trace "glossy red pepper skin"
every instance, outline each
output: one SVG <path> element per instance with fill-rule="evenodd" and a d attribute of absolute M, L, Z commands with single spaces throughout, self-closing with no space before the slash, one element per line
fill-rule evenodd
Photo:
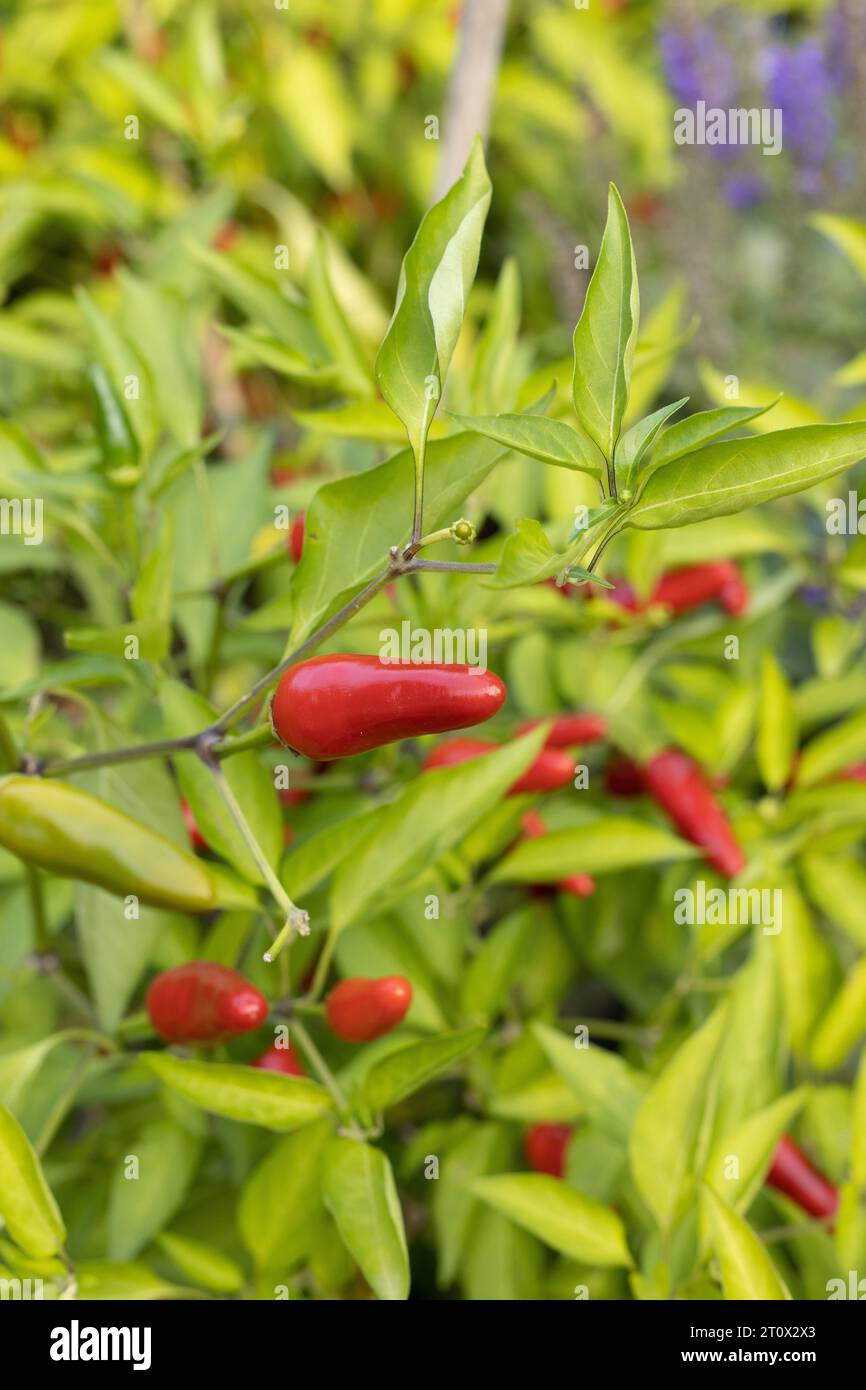
<path fill-rule="evenodd" d="M 305 532 L 305 513 L 302 511 L 297 514 L 288 533 L 288 546 L 292 560 L 296 565 L 300 562 L 303 551 Z"/>
<path fill-rule="evenodd" d="M 372 1041 L 389 1033 L 402 1022 L 412 1002 L 412 987 L 408 980 L 399 975 L 374 979 L 357 977 L 341 981 L 329 994 L 325 1002 L 325 1012 L 328 1023 L 335 1035 L 348 1042 L 357 1043 Z"/>
<path fill-rule="evenodd" d="M 560 749 L 543 747 L 530 767 L 509 789 L 507 795 L 553 791 L 571 781 L 574 775 L 574 767 L 570 756 Z M 450 740 L 439 745 L 428 754 L 422 766 L 424 771 L 442 767 L 456 766 L 496 749 L 502 746 L 490 741 L 467 738 Z"/>
<path fill-rule="evenodd" d="M 506 696 L 505 686 L 496 675 L 467 665 L 395 663 L 382 663 L 377 656 L 337 655 L 315 658 L 290 669 L 281 680 L 272 701 L 271 716 L 274 733 L 286 746 L 312 759 L 324 761 L 355 755 L 397 740 L 469 727 L 487 720 L 501 708 Z"/>
<path fill-rule="evenodd" d="M 608 765 L 605 771 L 605 789 L 612 795 L 622 797 L 636 797 L 644 794 L 646 787 L 644 774 L 639 765 L 630 758 L 621 755 L 614 758 Z"/>
<path fill-rule="evenodd" d="M 292 1046 L 282 1047 L 273 1045 L 249 1064 L 259 1069 L 271 1071 L 290 1076 L 302 1076 L 306 1074 L 300 1059 Z"/>
<path fill-rule="evenodd" d="M 718 803 L 712 789 L 698 765 L 680 749 L 670 748 L 658 753 L 644 769 L 648 792 L 685 838 L 702 849 L 709 863 L 725 876 L 734 877 L 745 867 L 745 857 L 734 836 L 726 814 Z"/>
<path fill-rule="evenodd" d="M 578 873 L 564 877 L 554 885 L 561 891 L 582 898 L 592 896 L 596 886 L 595 880 L 589 874 Z M 522 818 L 523 837 L 527 839 L 541 838 L 549 832 L 546 824 L 537 812 L 530 810 Z"/>
<path fill-rule="evenodd" d="M 523 1141 L 524 1152 L 529 1165 L 537 1172 L 546 1174 L 561 1179 L 564 1175 L 567 1149 L 573 1130 L 571 1126 L 562 1124 L 538 1124 L 533 1126 L 525 1133 Z"/>
<path fill-rule="evenodd" d="M 785 1135 L 778 1143 L 766 1181 L 767 1185 L 783 1193 L 808 1213 L 817 1218 L 833 1218 L 838 1210 L 839 1196 L 837 1189 L 811 1162 L 807 1156 L 789 1136 Z"/>
<path fill-rule="evenodd" d="M 675 614 L 685 613 L 707 602 L 717 599 L 725 586 L 741 579 L 738 567 L 729 561 L 680 568 L 666 573 L 657 582 L 651 596 L 650 603 L 664 605 Z"/>
<path fill-rule="evenodd" d="M 151 984 L 146 995 L 146 1008 L 154 1028 L 165 1041 L 176 1043 L 214 1043 L 247 1033 L 259 1027 L 267 1017 L 268 1005 L 264 997 L 240 973 L 210 961 L 194 961 L 162 973 Z"/>
<path fill-rule="evenodd" d="M 606 736 L 608 729 L 607 721 L 603 716 L 591 713 L 576 713 L 553 718 L 545 743 L 545 748 L 566 748 L 577 745 L 599 741 Z M 541 719 L 534 719 L 522 723 L 517 730 L 519 735 L 530 731 L 545 721 Z"/>

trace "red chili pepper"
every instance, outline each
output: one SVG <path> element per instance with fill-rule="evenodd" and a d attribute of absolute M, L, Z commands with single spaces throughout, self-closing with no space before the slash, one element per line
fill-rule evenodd
<path fill-rule="evenodd" d="M 233 249 L 240 235 L 241 229 L 238 223 L 232 220 L 227 220 L 217 230 L 212 239 L 212 246 L 220 252 L 227 253 Z"/>
<path fill-rule="evenodd" d="M 194 815 L 185 797 L 181 802 L 181 812 L 192 848 L 197 851 L 207 851 L 209 847 L 199 828 Z"/>
<path fill-rule="evenodd" d="M 866 782 L 866 762 L 861 762 L 852 766 L 838 774 L 837 780 L 849 780 L 853 781 Z"/>
<path fill-rule="evenodd" d="M 574 772 L 571 757 L 560 749 L 545 747 L 539 753 L 530 767 L 509 789 L 507 795 L 551 791 L 560 788 L 572 779 Z M 439 745 L 428 754 L 422 765 L 423 771 L 458 765 L 496 749 L 502 746 L 490 741 L 466 738 L 451 740 Z"/>
<path fill-rule="evenodd" d="M 279 790 L 278 795 L 281 804 L 285 806 L 296 806 L 302 804 L 309 798 L 310 794 L 309 790 L 302 788 L 296 789 L 286 788 Z"/>
<path fill-rule="evenodd" d="M 343 1040 L 355 1043 L 372 1041 L 390 1032 L 402 1022 L 412 1002 L 412 985 L 402 976 L 390 976 L 374 979 L 357 977 L 342 981 L 328 995 L 325 1004 L 326 1018 L 333 1032 Z"/>
<path fill-rule="evenodd" d="M 635 797 L 644 794 L 646 787 L 644 773 L 637 763 L 623 755 L 619 755 L 608 764 L 605 773 L 605 785 L 608 792 L 612 795 L 623 797 Z"/>
<path fill-rule="evenodd" d="M 745 864 L 745 857 L 734 836 L 725 812 L 719 805 L 703 773 L 693 759 L 679 749 L 669 748 L 656 755 L 644 769 L 648 792 L 664 811 L 687 840 L 703 849 L 709 863 L 724 875 L 732 877 L 741 872 Z"/>
<path fill-rule="evenodd" d="M 737 565 L 731 562 L 717 562 L 709 564 L 691 566 L 671 571 L 660 578 L 651 595 L 650 603 L 664 605 L 677 615 L 687 612 L 709 601 L 718 600 L 732 613 L 741 613 L 748 604 L 749 592 Z"/>
<path fill-rule="evenodd" d="M 538 1124 L 531 1127 L 524 1135 L 523 1146 L 527 1161 L 534 1170 L 560 1179 L 564 1176 L 567 1147 L 573 1132 L 572 1126 L 561 1124 Z"/>
<path fill-rule="evenodd" d="M 719 601 L 726 610 L 734 616 L 740 616 L 748 607 L 750 599 L 750 590 L 741 576 L 723 585 L 719 593 Z"/>
<path fill-rule="evenodd" d="M 554 885 L 561 891 L 582 898 L 589 897 L 594 893 L 596 885 L 594 879 L 588 874 L 579 873 L 565 877 Z M 543 837 L 549 832 L 546 824 L 537 812 L 530 810 L 522 818 L 522 826 L 525 839 L 531 839 Z"/>
<path fill-rule="evenodd" d="M 603 716 L 591 713 L 575 713 L 554 718 L 544 745 L 547 748 L 567 748 L 575 745 L 594 742 L 604 738 L 608 730 L 608 724 Z M 527 733 L 545 721 L 542 719 L 534 719 L 522 723 L 518 729 L 518 734 Z"/>
<path fill-rule="evenodd" d="M 505 699 L 505 686 L 497 676 L 466 665 L 383 663 L 374 655 L 336 655 L 314 658 L 289 670 L 283 677 L 271 702 L 272 726 L 277 737 L 291 749 L 315 760 L 329 760 L 351 756 L 403 738 L 464 728 L 485 721 L 498 711 Z"/>
<path fill-rule="evenodd" d="M 839 1194 L 835 1187 L 811 1162 L 807 1156 L 789 1136 L 785 1135 L 778 1143 L 766 1181 L 767 1185 L 785 1194 L 805 1211 L 816 1218 L 833 1218 L 838 1210 Z"/>
<path fill-rule="evenodd" d="M 237 972 L 210 961 L 193 961 L 160 974 L 149 987 L 146 998 L 146 1007 L 155 1030 L 169 1043 L 213 1043 L 252 1031 L 263 1023 L 268 1013 L 268 1002 L 253 985 Z"/>
<path fill-rule="evenodd" d="M 294 1048 L 290 1044 L 284 1048 L 274 1044 L 249 1064 L 254 1067 L 291 1076 L 304 1076 L 306 1072 Z"/>
<path fill-rule="evenodd" d="M 296 565 L 300 562 L 303 550 L 305 533 L 305 514 L 302 510 L 295 517 L 288 534 L 288 546 L 292 560 Z"/>

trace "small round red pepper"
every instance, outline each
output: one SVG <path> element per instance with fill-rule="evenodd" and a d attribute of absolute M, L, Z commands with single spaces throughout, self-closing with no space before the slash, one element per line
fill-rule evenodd
<path fill-rule="evenodd" d="M 508 795 L 554 791 L 572 780 L 574 773 L 571 757 L 560 749 L 543 747 L 529 768 L 508 790 Z M 439 745 L 428 754 L 422 765 L 424 771 L 458 765 L 496 749 L 502 745 L 489 741 L 464 738 L 451 740 Z"/>
<path fill-rule="evenodd" d="M 726 814 L 717 801 L 712 789 L 698 765 L 685 753 L 678 749 L 668 748 L 657 754 L 647 765 L 644 772 L 648 792 L 687 840 L 703 849 L 709 863 L 725 876 L 732 877 L 741 872 L 745 865 L 745 857 L 735 838 Z"/>
<path fill-rule="evenodd" d="M 545 741 L 545 748 L 566 748 L 576 745 L 594 742 L 604 738 L 608 730 L 607 720 L 603 716 L 591 713 L 575 713 L 554 718 Z M 522 723 L 517 730 L 520 735 L 529 732 L 545 720 L 537 718 Z"/>
<path fill-rule="evenodd" d="M 329 994 L 325 1002 L 326 1018 L 333 1032 L 343 1040 L 355 1043 L 372 1041 L 390 1032 L 402 1022 L 412 1002 L 412 985 L 402 976 L 390 976 L 376 979 L 357 977 L 341 981 Z"/>
<path fill-rule="evenodd" d="M 811 1162 L 807 1156 L 789 1136 L 785 1135 L 778 1143 L 766 1181 L 767 1185 L 786 1195 L 808 1213 L 817 1218 L 833 1218 L 838 1210 L 839 1196 L 837 1189 Z"/>
<path fill-rule="evenodd" d="M 176 1043 L 214 1043 L 247 1033 L 259 1027 L 267 1017 L 268 1003 L 259 991 L 237 972 L 211 961 L 193 961 L 160 974 L 150 985 L 146 998 L 146 1008 L 154 1028 L 165 1041 Z"/>
<path fill-rule="evenodd" d="M 538 1124 L 533 1126 L 525 1133 L 523 1141 L 524 1152 L 528 1162 L 534 1170 L 560 1179 L 564 1176 L 567 1148 L 573 1132 L 573 1127 L 563 1124 Z"/>
<path fill-rule="evenodd" d="M 274 1044 L 249 1064 L 254 1067 L 291 1076 L 305 1076 L 305 1070 L 297 1053 L 291 1045 L 280 1047 Z"/>
<path fill-rule="evenodd" d="M 487 720 L 500 709 L 506 694 L 503 682 L 495 675 L 470 666 L 453 664 L 382 663 L 376 655 L 335 655 L 315 658 L 290 669 L 282 678 L 273 698 L 270 715 L 275 734 L 286 746 L 310 758 L 325 761 L 361 753 L 396 740 L 468 727 Z"/>
<path fill-rule="evenodd" d="M 576 873 L 556 882 L 556 888 L 563 892 L 582 898 L 592 896 L 596 886 L 595 881 L 590 875 L 582 873 Z M 549 832 L 546 824 L 537 812 L 530 810 L 522 818 L 522 826 L 525 839 L 541 838 Z"/>

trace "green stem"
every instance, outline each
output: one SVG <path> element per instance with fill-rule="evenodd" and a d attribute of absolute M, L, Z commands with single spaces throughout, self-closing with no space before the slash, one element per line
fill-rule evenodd
<path fill-rule="evenodd" d="M 63 1122 L 90 1070 L 95 1059 L 91 1052 L 81 1058 L 66 1085 L 51 1108 L 41 1128 L 34 1145 L 37 1155 L 43 1156 Z"/>
<path fill-rule="evenodd" d="M 336 945 L 336 937 L 330 932 L 318 960 L 309 992 L 304 1001 L 311 1004 L 316 1001 L 324 986 L 334 953 Z"/>
<path fill-rule="evenodd" d="M 340 1114 L 341 1118 L 350 1117 L 351 1113 L 348 1102 L 337 1081 L 309 1034 L 304 1024 L 294 1017 L 289 1029 L 294 1031 L 304 1051 L 325 1087 L 331 1095 Z"/>
<path fill-rule="evenodd" d="M 30 900 L 33 923 L 35 948 L 38 952 L 43 953 L 50 951 L 50 944 L 47 919 L 44 900 L 43 887 L 38 871 L 31 865 L 27 865 L 25 870 Z"/>

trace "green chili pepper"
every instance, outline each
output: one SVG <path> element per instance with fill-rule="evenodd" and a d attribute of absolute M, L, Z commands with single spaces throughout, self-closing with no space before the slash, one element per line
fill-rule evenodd
<path fill-rule="evenodd" d="M 0 844 L 26 862 L 55 873 L 90 882 L 121 896 L 135 895 L 143 904 L 196 913 L 209 911 L 217 904 L 216 882 L 206 865 L 159 833 L 139 823 L 114 806 L 67 784 L 13 773 L 0 780 Z"/>
<path fill-rule="evenodd" d="M 34 1257 L 52 1256 L 62 1248 L 66 1234 L 62 1217 L 43 1175 L 38 1159 L 17 1119 L 4 1106 L 0 1105 L 0 1213 L 13 1240 L 27 1254 Z"/>

